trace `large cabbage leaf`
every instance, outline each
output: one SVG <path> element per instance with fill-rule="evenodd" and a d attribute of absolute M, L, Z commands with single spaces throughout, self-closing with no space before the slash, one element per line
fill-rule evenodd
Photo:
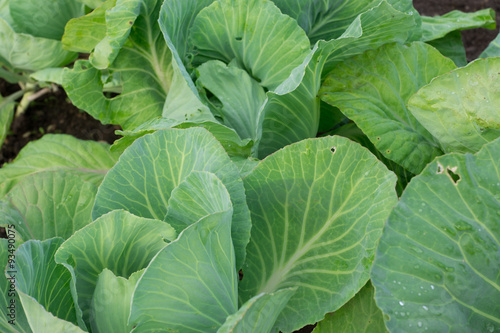
<path fill-rule="evenodd" d="M 108 144 L 99 142 L 79 140 L 69 135 L 57 134 L 47 134 L 39 140 L 31 142 L 25 147 L 20 152 L 16 158 L 12 163 L 6 164 L 0 169 L 0 199 L 27 175 L 42 171 L 50 171 L 61 170 L 75 174 L 92 183 L 98 187 L 107 171 L 115 164 L 118 159 L 119 153 L 110 153 Z"/>
<path fill-rule="evenodd" d="M 322 319 L 325 314 L 336 310 L 356 294 L 367 281 L 376 246 L 385 221 L 397 199 L 394 187 L 397 178 L 366 149 L 340 136 L 305 140 L 287 147 L 267 157 L 244 178 L 248 204 L 252 215 L 252 236 L 248 246 L 247 257 L 240 286 L 240 298 L 243 302 L 263 292 L 274 292 L 282 288 L 299 287 L 277 319 L 277 328 L 284 332 L 290 332 Z"/>
<path fill-rule="evenodd" d="M 82 320 L 81 313 L 75 302 L 71 288 L 71 274 L 62 265 L 58 265 L 54 259 L 54 255 L 64 241 L 62 238 L 58 237 L 42 241 L 31 240 L 22 244 L 15 253 L 16 260 L 16 286 L 29 323 L 34 332 L 49 332 L 54 329 L 77 332 L 83 332 L 78 327 L 85 330 L 85 325 Z"/>
<path fill-rule="evenodd" d="M 168 331 L 197 332 L 216 332 L 227 316 L 235 312 L 237 308 L 237 272 L 235 268 L 235 256 L 231 238 L 231 232 L 232 208 L 227 210 L 209 215 L 185 229 L 176 240 L 165 247 L 157 254 L 145 271 L 137 285 L 132 300 L 129 324 L 135 328 L 134 332 Z"/>
<path fill-rule="evenodd" d="M 415 42 L 407 46 L 397 44 L 387 45 L 351 59 L 337 66 L 328 76 L 321 91 L 322 97 L 325 101 L 337 107 L 361 129 L 375 146 L 385 157 L 398 163 L 416 175 L 435 157 L 442 153 L 438 142 L 407 108 L 408 100 L 418 89 L 431 81 L 435 77 L 456 68 L 451 60 L 443 56 L 432 47 L 420 42 Z"/>
<path fill-rule="evenodd" d="M 491 141 L 500 136 L 500 115 L 499 111 L 500 99 L 500 58 L 487 58 L 477 60 L 466 67 L 458 69 L 435 78 L 431 83 L 421 88 L 408 102 L 408 108 L 415 117 L 439 142 L 444 152 L 477 152 L 486 143 Z"/>
<path fill-rule="evenodd" d="M 374 288 L 369 281 L 351 300 L 338 310 L 332 313 L 326 315 L 324 320 L 320 321 L 312 333 L 329 333 L 333 332 L 354 333 L 388 333 L 384 323 L 382 311 L 377 306 L 374 299 Z"/>
<path fill-rule="evenodd" d="M 15 255 L 16 246 L 21 244 L 20 239 L 16 235 L 15 227 L 7 227 L 6 230 L 7 239 L 0 239 L 0 264 L 4 273 L 0 278 L 0 306 L 5 310 L 0 312 L 0 328 L 2 332 L 9 333 L 31 333 L 32 331 L 26 317 L 25 311 L 23 307 L 18 293 L 12 295 L 12 290 L 15 290 L 15 281 L 10 279 L 10 273 L 16 274 L 16 265 L 11 256 L 9 261 L 9 255 Z M 9 242 L 8 239 L 16 240 Z"/>
<path fill-rule="evenodd" d="M 325 42 L 319 41 L 301 65 L 295 68 L 289 78 L 276 89 L 267 93 L 268 99 L 260 110 L 259 121 L 260 125 L 259 132 L 260 143 L 256 155 L 261 158 L 289 144 L 308 138 L 316 136 L 320 118 L 320 101 L 318 94 L 322 80 L 322 75 L 331 70 L 338 64 L 349 58 L 368 50 L 374 49 L 386 43 L 396 41 L 403 42 L 410 38 L 411 33 L 415 27 L 415 21 L 413 16 L 397 11 L 385 1 L 358 16 L 340 38 Z"/>
<path fill-rule="evenodd" d="M 493 332 L 500 329 L 500 276 L 500 158 L 500 138 L 486 145 L 476 155 L 454 153 L 439 157 L 426 167 L 423 172 L 412 180 L 388 220 L 378 248 L 372 272 L 376 301 L 385 314 L 386 326 L 393 332 L 415 330 L 462 332 Z"/>
<path fill-rule="evenodd" d="M 234 210 L 232 229 L 232 236 L 235 247 L 237 264 L 241 267 L 245 256 L 245 248 L 248 242 L 250 231 L 250 216 L 245 199 L 245 191 L 237 168 L 231 161 L 221 145 L 207 130 L 197 127 L 185 129 L 170 129 L 158 131 L 144 136 L 135 141 L 123 154 L 120 160 L 108 174 L 98 191 L 93 212 L 94 219 L 116 209 L 124 209 L 138 216 L 165 220 L 173 191 L 185 181 L 192 171 L 205 171 L 215 174 L 221 181 L 229 193 Z M 209 201 L 217 199 L 210 192 L 202 193 Z"/>
<path fill-rule="evenodd" d="M 153 118 L 161 115 L 167 94 L 171 88 L 174 71 L 171 60 L 171 53 L 162 37 L 160 29 L 157 23 L 161 1 L 153 0 L 139 0 L 135 1 L 117 1 L 115 6 L 105 11 L 106 15 L 106 34 L 96 46 L 96 50 L 90 60 L 80 60 L 76 62 L 72 70 L 68 70 L 64 73 L 63 85 L 69 97 L 76 106 L 84 110 L 103 123 L 119 124 L 126 129 L 133 128 Z M 78 34 L 86 28 L 76 25 L 68 33 Z M 117 92 L 118 96 L 104 96 L 106 91 Z M 106 71 L 97 69 L 93 64 L 101 68 L 109 67 Z M 78 40 L 74 39 L 75 47 L 79 47 Z"/>
<path fill-rule="evenodd" d="M 92 300 L 101 272 L 106 268 L 118 276 L 129 279 L 132 274 L 146 267 L 159 250 L 165 246 L 167 241 L 173 241 L 176 235 L 175 230 L 165 222 L 137 217 L 123 210 L 117 210 L 101 217 L 78 231 L 61 245 L 55 255 L 55 262 L 64 265 L 71 274 L 74 294 L 78 296 L 75 301 L 81 309 L 84 320 L 88 327 L 93 320 L 92 311 L 100 308 L 92 307 Z"/>
<path fill-rule="evenodd" d="M 55 237 L 68 238 L 75 232 L 91 222 L 91 214 L 97 189 L 96 185 L 85 181 L 77 175 L 61 171 L 35 173 L 26 177 L 9 192 L 0 202 L 0 214 L 2 218 L 1 225 L 13 225 L 21 238 L 25 241 L 31 239 L 43 240 Z"/>
<path fill-rule="evenodd" d="M 328 40 L 335 39 L 341 36 L 351 23 L 355 20 L 357 15 L 379 5 L 383 1 L 379 0 L 333 0 L 319 1 L 299 0 L 295 1 L 281 0 L 273 0 L 274 3 L 286 14 L 297 20 L 301 28 L 305 30 L 312 44 L 316 43 L 319 40 Z M 418 14 L 412 5 L 412 1 L 408 0 L 391 0 L 386 1 L 397 10 L 403 12 L 418 16 Z"/>

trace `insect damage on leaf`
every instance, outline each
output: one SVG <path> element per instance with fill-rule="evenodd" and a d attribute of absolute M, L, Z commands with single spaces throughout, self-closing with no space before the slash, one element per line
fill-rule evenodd
<path fill-rule="evenodd" d="M 460 175 L 456 173 L 456 172 L 458 168 L 456 167 L 447 167 L 446 169 L 448 175 L 455 185 L 458 184 L 458 183 L 461 179 Z"/>

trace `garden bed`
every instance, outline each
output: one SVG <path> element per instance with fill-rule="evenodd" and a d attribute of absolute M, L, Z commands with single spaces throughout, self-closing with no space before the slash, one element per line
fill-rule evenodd
<path fill-rule="evenodd" d="M 489 7 L 500 13 L 499 1 L 414 1 L 415 8 L 428 17 L 456 10 L 472 13 L 425 20 L 421 27 L 409 0 L 331 7 L 328 13 L 280 0 L 184 2 L 180 0 L 126 2 L 87 0 L 94 12 L 80 3 L 66 10 L 76 13 L 58 46 L 65 45 L 65 71 L 48 66 L 32 75 L 46 91 L 14 119 L 0 153 L 0 210 L 6 221 L 0 228 L 1 248 L 12 270 L 19 269 L 19 280 L 1 288 L 18 288 L 8 302 L 21 304 L 19 325 L 30 328 L 34 320 L 76 331 L 107 331 L 118 324 L 123 332 L 151 330 L 239 332 L 330 332 L 336 327 L 370 326 L 369 332 L 470 328 L 493 331 L 500 328 L 500 307 L 478 294 L 499 295 L 493 287 L 498 261 L 498 206 L 500 134 L 497 112 L 500 57 L 475 60 L 500 31 L 481 29 L 458 32 L 475 26 L 492 27 L 494 20 Z M 2 97 L 17 92 L 18 86 L 0 80 Z M 2 20 L 5 29 L 20 29 L 21 21 Z M 66 290 L 50 299 L 40 298 L 52 288 Z M 117 317 L 108 314 L 126 304 Z M 37 85 L 23 76 L 25 87 Z M 499 53 L 498 48 L 490 47 L 487 55 Z M 104 121 L 118 125 L 103 125 L 89 114 Z M 0 328 L 9 327 L 3 315 Z M 45 82 L 62 82 L 64 88 Z M 4 70 L 10 78 L 21 77 Z M 10 112 L 13 104 L 2 104 Z"/>

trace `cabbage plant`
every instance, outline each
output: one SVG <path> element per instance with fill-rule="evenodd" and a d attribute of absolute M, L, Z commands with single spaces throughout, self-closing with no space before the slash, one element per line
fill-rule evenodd
<path fill-rule="evenodd" d="M 183 0 L 87 0 L 88 14 L 72 19 L 65 25 L 61 43 L 66 51 L 90 53 L 62 71 L 62 84 L 73 103 L 104 123 L 121 124 L 123 137 L 112 145 L 75 139 L 65 135 L 48 135 L 26 146 L 14 161 L 0 168 L 0 211 L 8 239 L 0 241 L 6 279 L 1 281 L 0 324 L 4 332 L 291 332 L 315 323 L 314 332 L 418 332 L 422 331 L 491 332 L 500 329 L 499 285 L 500 241 L 500 115 L 500 58 L 494 41 L 479 59 L 467 64 L 459 30 L 480 27 L 494 28 L 493 11 L 485 10 L 474 13 L 453 12 L 439 17 L 420 17 L 409 1 L 357 1 Z"/>
<path fill-rule="evenodd" d="M 22 97 L 17 108 L 16 116 L 21 115 L 26 109 L 31 101 L 57 88 L 51 82 L 61 83 L 61 67 L 70 63 L 77 57 L 77 53 L 64 50 L 61 41 L 66 23 L 72 18 L 84 15 L 85 11 L 84 5 L 80 2 L 60 0 L 52 1 L 30 0 L 26 1 L 0 0 L 0 68 L 0 77 L 10 83 L 17 83 L 21 89 L 9 96 L 0 96 L 0 146 L 2 145 L 14 116 L 15 101 Z"/>

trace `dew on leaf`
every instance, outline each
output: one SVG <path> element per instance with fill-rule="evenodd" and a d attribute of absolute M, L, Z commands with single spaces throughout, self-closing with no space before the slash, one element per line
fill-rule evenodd
<path fill-rule="evenodd" d="M 459 230 L 460 231 L 472 230 L 472 226 L 468 223 L 464 221 L 459 221 L 454 225 L 455 229 Z"/>
<path fill-rule="evenodd" d="M 422 249 L 418 248 L 420 247 L 413 246 L 412 249 L 414 251 L 417 253 L 423 253 Z"/>

